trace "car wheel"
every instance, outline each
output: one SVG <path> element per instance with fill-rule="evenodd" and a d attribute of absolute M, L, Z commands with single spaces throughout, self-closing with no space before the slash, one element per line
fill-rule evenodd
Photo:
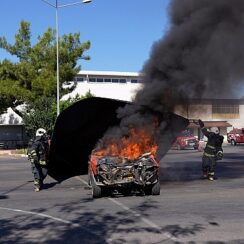
<path fill-rule="evenodd" d="M 180 145 L 178 143 L 177 145 L 177 150 L 181 150 L 182 149 Z"/>
<path fill-rule="evenodd" d="M 94 198 L 98 198 L 102 197 L 102 188 L 100 186 L 96 185 L 96 184 L 93 173 L 91 171 L 90 173 L 90 178 L 89 176 L 90 180 L 90 183 L 92 187 L 92 197 Z"/>
<path fill-rule="evenodd" d="M 102 197 L 102 191 L 101 187 L 96 185 L 92 185 L 92 194 L 93 198 L 98 198 Z"/>
<path fill-rule="evenodd" d="M 234 146 L 236 145 L 236 141 L 232 139 L 231 141 L 231 145 Z"/>
<path fill-rule="evenodd" d="M 160 195 L 160 182 L 159 181 L 152 186 L 152 192 L 151 190 L 152 194 L 153 195 Z"/>

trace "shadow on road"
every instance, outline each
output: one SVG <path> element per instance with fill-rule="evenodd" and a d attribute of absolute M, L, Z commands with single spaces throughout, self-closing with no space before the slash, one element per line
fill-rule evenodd
<path fill-rule="evenodd" d="M 133 210 L 139 214 L 136 218 L 134 214 L 127 211 L 118 211 L 114 214 L 106 213 L 102 207 L 94 211 L 89 210 L 88 206 L 93 200 L 89 198 L 76 202 L 71 202 L 65 205 L 56 205 L 52 208 L 58 208 L 61 213 L 68 216 L 71 212 L 76 214 L 77 218 L 73 219 L 72 223 L 60 223 L 44 216 L 33 215 L 27 216 L 26 214 L 20 213 L 16 214 L 12 219 L 0 219 L 1 231 L 0 240 L 7 244 L 14 243 L 33 243 L 38 239 L 40 243 L 70 243 L 74 244 L 79 243 L 100 243 L 98 244 L 107 243 L 107 239 L 112 241 L 108 243 L 126 243 L 126 236 L 129 234 L 157 234 L 162 240 L 171 239 L 170 235 L 177 238 L 183 236 L 194 235 L 204 230 L 204 225 L 196 224 L 186 227 L 182 227 L 179 225 L 169 225 L 161 227 L 161 229 L 150 227 L 144 227 L 139 224 L 139 218 L 145 218 L 149 216 L 150 210 L 156 208 L 158 203 L 151 199 L 146 199 L 143 203 Z M 48 213 L 47 209 L 41 208 L 43 209 L 32 209 L 31 212 L 42 213 Z M 129 243 L 141 243 L 136 237 Z M 164 233 L 167 232 L 167 237 Z"/>
<path fill-rule="evenodd" d="M 89 210 L 88 206 L 93 200 L 89 198 L 76 202 L 71 202 L 65 205 L 56 205 L 52 208 L 58 209 L 63 214 L 68 217 L 71 212 L 76 214 L 77 218 L 68 223 L 62 223 L 46 217 L 45 215 L 41 216 L 34 215 L 28 216 L 26 214 L 18 213 L 11 219 L 0 219 L 1 230 L 0 241 L 7 244 L 14 243 L 35 243 L 38 238 L 39 243 L 62 243 L 69 244 L 88 243 L 90 244 L 97 243 L 101 244 L 106 243 L 112 243 L 116 244 L 125 243 L 142 243 L 136 236 L 128 242 L 127 236 L 135 234 L 142 235 L 158 235 L 157 241 L 151 243 L 182 243 L 177 240 L 184 237 L 197 235 L 205 230 L 212 223 L 200 224 L 195 223 L 184 227 L 178 224 L 162 226 L 160 229 L 151 227 L 144 227 L 139 224 L 139 218 L 149 216 L 150 210 L 156 208 L 158 203 L 151 199 L 147 199 L 140 205 L 134 209 L 140 216 L 136 216 L 128 211 L 118 211 L 114 214 L 106 213 L 104 208 L 100 208 L 95 211 Z M 32 209 L 31 212 L 43 213 L 47 213 L 49 209 Z M 217 242 L 213 240 L 206 243 L 225 243 L 223 242 Z M 244 240 L 238 240 L 241 244 Z"/>
<path fill-rule="evenodd" d="M 60 183 L 58 182 L 53 182 L 49 183 L 44 183 L 43 188 L 44 189 L 48 189 L 53 187 L 57 185 L 58 184 Z"/>
<path fill-rule="evenodd" d="M 202 159 L 201 154 L 198 159 L 188 160 L 184 152 L 184 156 L 180 161 L 179 159 L 165 163 L 162 163 L 160 171 L 160 179 L 162 183 L 168 182 L 179 181 L 189 181 L 200 180 L 202 171 L 201 169 Z M 217 162 L 216 171 L 216 175 L 220 178 L 230 179 L 239 178 L 244 178 L 244 155 L 232 153 L 225 153 L 223 160 Z"/>

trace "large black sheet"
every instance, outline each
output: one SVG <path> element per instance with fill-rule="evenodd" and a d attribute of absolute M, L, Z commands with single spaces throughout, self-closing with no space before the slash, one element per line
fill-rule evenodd
<path fill-rule="evenodd" d="M 120 121 L 117 117 L 116 110 L 120 107 L 124 107 L 128 102 L 104 98 L 92 97 L 80 101 L 74 104 L 62 112 L 58 117 L 55 126 L 52 138 L 50 152 L 49 175 L 56 180 L 60 182 L 71 177 L 88 173 L 87 172 L 89 155 L 99 139 L 103 136 L 107 129 L 112 126 L 119 125 Z M 172 114 L 168 125 L 165 132 L 165 136 L 161 135 L 167 145 L 164 151 L 168 151 L 169 148 L 176 135 L 188 125 L 188 120 L 180 116 Z"/>
<path fill-rule="evenodd" d="M 73 176 L 84 174 L 87 172 L 87 164 L 89 156 L 99 138 L 101 138 L 107 129 L 111 126 L 118 125 L 120 121 L 116 116 L 116 108 L 125 106 L 127 102 L 102 98 L 91 97 L 80 101 L 74 104 L 62 112 L 57 118 L 51 142 L 49 170 L 49 175 L 55 179 L 61 181 Z"/>

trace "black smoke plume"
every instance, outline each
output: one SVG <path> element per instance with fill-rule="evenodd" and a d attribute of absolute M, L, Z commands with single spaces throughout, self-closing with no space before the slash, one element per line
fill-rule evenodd
<path fill-rule="evenodd" d="M 187 104 L 191 99 L 212 98 L 235 98 L 243 84 L 244 72 L 244 0 L 171 0 L 169 7 L 170 26 L 166 34 L 152 46 L 150 58 L 144 65 L 142 72 L 144 74 L 143 83 L 143 87 L 137 94 L 132 104 L 118 110 L 118 115 L 121 119 L 121 126 L 117 135 L 124 135 L 129 126 L 142 127 L 152 123 L 156 116 L 158 118 L 159 124 L 153 132 L 155 139 L 159 145 L 159 157 L 163 156 L 169 147 L 169 143 L 178 130 L 168 130 L 169 126 L 174 123 L 171 118 L 170 115 L 174 110 L 176 104 Z M 179 122 L 179 128 L 184 128 L 180 124 L 182 121 Z"/>
<path fill-rule="evenodd" d="M 144 65 L 143 70 L 145 87 L 136 95 L 136 101 L 141 104 L 147 104 L 147 106 L 168 106 L 171 110 L 179 99 L 186 100 L 190 98 L 237 98 L 240 87 L 244 85 L 244 0 L 172 0 L 169 5 L 170 23 L 168 32 L 158 41 L 152 47 L 150 58 Z"/>

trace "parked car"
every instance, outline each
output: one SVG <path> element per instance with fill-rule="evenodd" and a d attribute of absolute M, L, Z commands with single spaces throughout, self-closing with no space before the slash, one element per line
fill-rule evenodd
<path fill-rule="evenodd" d="M 98 198 L 104 195 L 109 195 L 115 191 L 117 191 L 125 195 L 130 195 L 131 192 L 136 191 L 143 191 L 147 195 L 160 195 L 159 168 L 159 163 L 151 153 L 146 153 L 133 160 L 124 157 L 108 156 L 101 156 L 91 155 L 88 166 L 88 182 L 92 189 L 92 194 L 93 198 Z"/>
<path fill-rule="evenodd" d="M 237 144 L 242 143 L 244 143 L 244 128 L 239 129 L 235 128 L 228 133 L 227 134 L 227 139 L 228 143 L 229 143 L 234 146 Z"/>
<path fill-rule="evenodd" d="M 183 131 L 182 132 L 176 139 L 173 144 L 171 148 L 174 149 L 180 150 L 185 149 L 198 149 L 199 145 L 199 140 L 194 136 L 187 130 Z"/>

